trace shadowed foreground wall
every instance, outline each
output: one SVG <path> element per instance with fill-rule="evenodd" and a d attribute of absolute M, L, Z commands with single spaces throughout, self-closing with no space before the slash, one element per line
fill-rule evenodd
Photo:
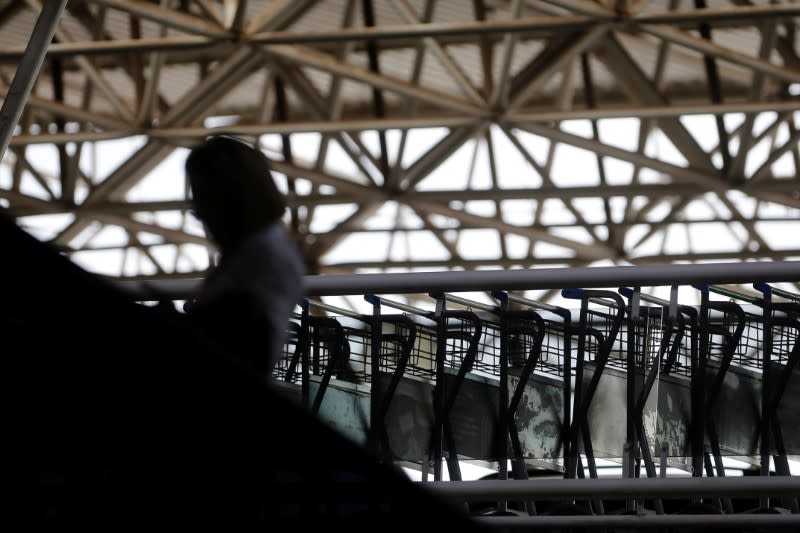
<path fill-rule="evenodd" d="M 265 387 L 200 335 L 168 313 L 133 303 L 128 296 L 78 268 L 0 216 L 0 237 L 5 253 L 0 265 L 0 414 L 5 452 L 0 456 L 0 523 L 46 526 L 185 526 L 259 527 L 300 530 L 323 525 L 338 530 L 402 530 L 438 522 L 468 531 L 476 527 L 466 517 L 364 452 Z"/>

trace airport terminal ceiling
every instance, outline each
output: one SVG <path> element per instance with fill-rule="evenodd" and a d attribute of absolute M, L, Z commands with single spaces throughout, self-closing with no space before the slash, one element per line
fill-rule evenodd
<path fill-rule="evenodd" d="M 796 26 L 800 4 L 743 0 L 545 0 L 68 0 L 0 169 L 0 207 L 36 236 L 55 244 L 77 262 L 96 272 L 124 279 L 197 279 L 208 269 L 211 244 L 190 214 L 182 165 L 188 148 L 211 132 L 235 133 L 260 144 L 274 164 L 275 176 L 291 204 L 285 218 L 313 274 L 431 270 L 800 259 L 799 125 L 800 71 Z M 7 95 L 41 9 L 40 1 L 0 0 L 0 94 Z"/>

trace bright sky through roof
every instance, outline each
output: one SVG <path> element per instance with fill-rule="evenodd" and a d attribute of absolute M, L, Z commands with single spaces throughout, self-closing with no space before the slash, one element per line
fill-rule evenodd
<path fill-rule="evenodd" d="M 373 231 L 349 234 L 322 258 L 322 263 L 420 259 L 445 262 L 451 255 L 412 209 L 389 200 L 365 224 Z M 140 254 L 111 249 L 128 243 L 128 235 L 119 226 L 95 224 L 75 239 L 75 244 L 89 244 L 92 249 L 72 254 L 73 261 L 90 270 L 109 275 L 154 274 L 153 262 Z M 682 253 L 697 249 L 712 252 L 735 251 L 748 237 L 743 225 L 733 222 L 670 227 L 651 236 L 636 249 L 636 254 Z M 486 141 L 472 139 L 417 185 L 418 190 L 486 189 L 492 186 Z M 532 223 L 535 212 L 550 224 L 563 223 L 563 227 L 550 228 L 551 234 L 589 244 L 595 240 L 558 199 L 550 199 L 537 203 L 534 198 L 502 201 L 502 217 L 508 223 L 524 227 Z M 173 200 L 184 198 L 185 190 L 183 164 L 188 150 L 179 148 L 127 194 L 128 201 Z M 493 126 L 492 141 L 498 166 L 498 188 L 536 188 L 544 181 L 506 135 Z M 550 180 L 561 187 L 599 185 L 596 156 L 591 152 L 562 143 L 556 145 Z M 80 164 L 87 175 L 105 177 L 145 142 L 144 136 L 106 141 L 84 147 Z M 178 255 L 174 246 L 159 246 L 160 236 L 140 232 L 137 237 L 142 244 L 151 244 L 152 257 L 182 273 L 206 269 L 209 260 L 204 246 L 185 244 Z M 494 229 L 463 229 L 455 248 L 464 259 L 492 260 L 502 255 L 498 234 Z M 601 141 L 634 152 L 639 131 L 637 119 L 600 119 Z M 773 249 L 800 248 L 795 222 L 757 222 L 761 235 Z M 565 249 L 543 242 L 531 242 L 525 237 L 509 234 L 505 240 L 507 256 L 525 258 L 533 245 L 536 257 L 565 257 Z M 337 143 L 330 143 L 324 170 L 343 179 L 363 183 L 367 180 Z M 786 217 L 800 216 L 797 209 L 761 202 L 732 190 L 726 196 L 745 217 L 760 209 L 762 214 Z M 356 210 L 355 204 L 317 206 L 310 228 L 313 233 L 325 233 Z M 177 212 L 137 213 L 135 219 L 200 235 L 204 232 L 198 222 Z M 712 150 L 718 141 L 713 115 L 681 116 L 681 120 L 705 150 Z M 710 193 L 688 204 L 683 215 L 688 220 L 712 216 L 731 217 L 735 213 Z M 72 220 L 71 214 L 21 218 L 21 224 L 39 238 L 48 239 Z M 408 137 L 403 163 L 407 165 L 448 132 L 444 129 L 412 130 Z M 315 132 L 290 135 L 297 164 L 312 168 L 321 136 Z M 656 130 L 646 147 L 646 154 L 682 167 L 686 161 L 664 135 Z M 53 145 L 29 146 L 28 157 L 44 175 L 58 176 L 58 153 Z M 605 156 L 603 160 L 609 185 L 624 185 L 632 182 L 633 164 Z M 550 140 L 517 130 L 516 135 L 539 166 L 545 161 Z M 606 219 L 601 199 L 579 198 L 572 202 L 587 222 L 603 224 Z M 453 202 L 450 207 L 485 217 L 496 216 L 497 202 L 476 200 L 465 203 Z M 581 137 L 592 137 L 591 123 L 587 120 L 561 121 L 562 130 Z M 770 153 L 767 139 L 755 146 L 747 161 L 749 172 L 759 167 Z M 771 166 L 775 176 L 789 178 L 794 173 L 790 150 Z M 260 139 L 269 157 L 281 160 L 281 136 L 268 134 Z M 399 131 L 386 131 L 390 162 L 395 163 L 401 136 Z M 44 198 L 48 195 L 34 179 L 21 181 L 24 193 Z M 622 197 L 610 200 L 613 221 L 622 220 L 625 207 Z M 363 144 L 375 154 L 380 150 L 375 131 L 362 134 Z M 756 134 L 772 122 L 776 113 L 759 113 L 755 123 Z M 643 168 L 639 178 L 642 183 L 666 181 L 659 173 Z M 443 228 L 458 228 L 457 221 L 433 213 L 430 219 Z M 8 163 L 0 166 L 0 187 L 10 188 L 11 178 Z M 299 195 L 312 192 L 311 181 L 296 178 L 295 187 Z M 630 229 L 626 239 L 636 241 L 649 229 L 645 224 Z M 727 128 L 732 131 L 743 119 L 743 115 L 725 115 Z M 784 123 L 777 131 L 776 146 L 784 143 L 790 135 Z M 654 221 L 665 215 L 669 207 L 663 204 L 648 215 Z M 281 189 L 288 191 L 284 174 L 274 173 Z M 207 127 L 225 125 L 225 117 L 207 121 Z M 413 231 L 394 234 L 388 230 L 397 225 Z M 78 187 L 78 200 L 87 193 L 86 187 Z M 57 191 L 60 182 L 54 178 L 48 184 Z M 593 266 L 611 266 L 610 261 L 596 261 Z M 320 186 L 320 192 L 335 193 L 332 187 Z M 634 199 L 634 204 L 644 202 L 644 197 Z"/>

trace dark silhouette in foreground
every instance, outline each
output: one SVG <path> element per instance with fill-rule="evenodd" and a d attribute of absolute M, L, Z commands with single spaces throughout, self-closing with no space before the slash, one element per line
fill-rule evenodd
<path fill-rule="evenodd" d="M 320 526 L 346 531 L 407 530 L 421 525 L 448 526 L 458 531 L 475 530 L 475 525 L 460 512 L 378 461 L 267 387 L 260 376 L 226 356 L 224 348 L 169 313 L 135 303 L 129 295 L 80 268 L 0 215 L 0 241 L 5 255 L 0 263 L 0 333 L 3 355 L 0 359 L 0 402 L 4 447 L 0 467 L 0 523 L 26 526 L 134 528 L 169 527 L 256 527 L 275 531 L 316 529 Z"/>

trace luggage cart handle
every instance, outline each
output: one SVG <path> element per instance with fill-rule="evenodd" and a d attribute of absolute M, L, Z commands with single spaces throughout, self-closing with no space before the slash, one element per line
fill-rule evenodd
<path fill-rule="evenodd" d="M 559 316 L 566 322 L 571 322 L 571 313 L 569 310 L 562 307 L 555 306 L 511 294 L 505 291 L 497 290 L 492 291 L 492 296 L 501 302 L 501 306 L 505 307 L 507 302 L 510 301 L 538 309 L 551 312 Z"/>
<path fill-rule="evenodd" d="M 611 301 L 620 308 L 624 306 L 624 303 L 619 295 L 613 292 L 604 290 L 591 290 L 568 288 L 564 288 L 561 292 L 562 297 L 569 299 L 587 299 L 591 302 L 606 305 Z"/>
<path fill-rule="evenodd" d="M 667 300 L 654 296 L 646 294 L 640 292 L 639 297 L 640 295 L 641 300 L 659 305 L 666 307 L 670 306 L 671 302 Z M 627 298 L 631 298 L 633 295 L 633 290 L 629 288 L 620 288 L 618 292 Z"/>
<path fill-rule="evenodd" d="M 345 309 L 341 308 L 319 301 L 315 300 L 307 299 L 308 304 L 315 307 L 337 314 L 358 320 L 363 322 L 367 321 L 364 316 L 358 313 Z"/>
<path fill-rule="evenodd" d="M 666 300 L 652 295 L 644 294 L 640 292 L 639 296 L 641 300 L 661 306 L 669 309 L 670 317 L 673 321 L 673 322 L 677 320 L 677 310 L 680 309 L 684 314 L 693 315 L 697 312 L 694 308 L 684 305 L 679 305 L 677 302 L 677 286 L 673 284 L 671 291 L 670 300 Z M 634 290 L 627 288 L 620 288 L 618 292 L 629 299 L 633 297 Z"/>
<path fill-rule="evenodd" d="M 582 299 L 584 295 L 584 289 L 575 289 L 569 288 L 567 289 L 563 289 L 561 292 L 562 297 L 569 299 Z"/>
<path fill-rule="evenodd" d="M 773 291 L 771 286 L 766 283 L 762 282 L 753 282 L 753 288 L 762 293 L 765 299 L 770 298 Z"/>
<path fill-rule="evenodd" d="M 717 311 L 736 314 L 739 322 L 744 322 L 744 312 L 740 306 L 734 302 L 726 301 L 716 301 L 708 300 L 708 306 L 709 308 Z M 692 287 L 703 293 L 708 294 L 710 291 L 710 285 L 692 285 Z"/>
<path fill-rule="evenodd" d="M 732 298 L 741 300 L 751 304 L 760 305 L 763 303 L 761 299 L 742 293 L 733 290 L 718 286 L 714 285 L 708 286 L 708 290 L 715 293 Z"/>
<path fill-rule="evenodd" d="M 409 313 L 429 318 L 432 313 L 429 311 L 406 304 L 386 299 L 373 294 L 367 294 L 363 296 L 366 301 L 374 305 L 383 305 L 390 307 Z"/>
<path fill-rule="evenodd" d="M 798 294 L 787 291 L 774 287 L 770 286 L 772 294 L 791 300 L 796 301 L 800 301 L 800 294 Z"/>
<path fill-rule="evenodd" d="M 494 314 L 499 314 L 499 309 L 495 306 L 489 305 L 464 298 L 449 293 L 433 292 L 428 295 L 435 299 L 443 299 L 447 301 L 454 302 L 464 306 L 479 309 Z"/>

